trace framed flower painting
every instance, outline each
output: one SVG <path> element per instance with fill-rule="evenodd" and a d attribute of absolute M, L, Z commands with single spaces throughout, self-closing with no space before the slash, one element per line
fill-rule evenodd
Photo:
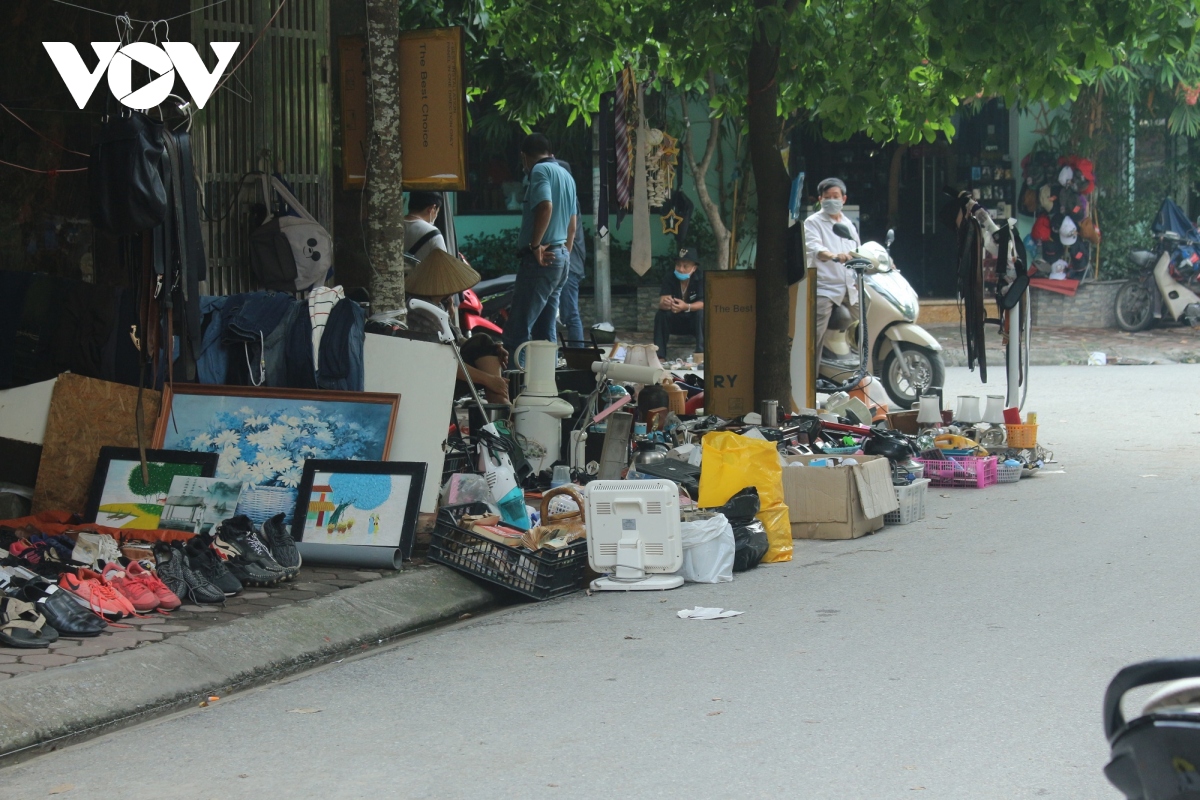
<path fill-rule="evenodd" d="M 387 460 L 400 399 L 399 394 L 180 384 L 164 389 L 161 414 L 155 432 L 154 447 L 218 454 L 215 477 L 244 484 L 236 511 L 259 524 L 275 514 L 293 512 L 307 459 L 378 461 Z"/>

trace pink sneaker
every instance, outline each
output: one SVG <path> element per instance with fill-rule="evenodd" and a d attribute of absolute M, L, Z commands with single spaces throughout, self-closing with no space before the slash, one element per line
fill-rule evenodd
<path fill-rule="evenodd" d="M 126 598 L 120 595 L 96 573 L 90 570 L 81 568 L 78 575 L 70 573 L 64 573 L 60 576 L 58 585 L 73 596 L 79 604 L 110 620 L 116 620 L 135 613 L 133 607 Z"/>
<path fill-rule="evenodd" d="M 164 582 L 153 572 L 145 568 L 138 562 L 131 559 L 125 569 L 127 576 L 132 579 L 144 581 L 145 585 L 155 594 L 159 602 L 158 609 L 166 611 L 172 611 L 180 607 L 182 603 L 180 598 L 168 588 Z"/>
<path fill-rule="evenodd" d="M 130 576 L 121 565 L 111 561 L 104 569 L 102 576 L 115 591 L 126 598 L 136 612 L 143 613 L 155 610 L 159 605 L 159 601 L 155 593 L 147 584 L 145 580 Z"/>

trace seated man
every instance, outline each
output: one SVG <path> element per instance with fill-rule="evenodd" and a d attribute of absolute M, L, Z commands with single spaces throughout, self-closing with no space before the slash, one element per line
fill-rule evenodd
<path fill-rule="evenodd" d="M 458 293 L 474 286 L 480 279 L 479 274 L 462 260 L 453 258 L 445 250 L 435 249 L 407 277 L 406 288 L 410 298 L 423 300 L 441 308 L 450 315 L 451 330 L 459 341 L 461 354 L 467 366 L 466 376 L 460 365 L 458 372 L 459 383 L 455 394 L 468 391 L 465 379 L 468 374 L 476 387 L 484 389 L 487 403 L 509 403 L 508 384 L 502 373 L 507 368 L 508 352 L 485 334 L 478 334 L 465 342 L 458 328 L 451 299 Z M 435 335 L 441 329 L 438 320 L 423 309 L 410 309 L 407 319 L 408 330 Z"/>
<path fill-rule="evenodd" d="M 817 188 L 822 208 L 804 221 L 805 248 L 809 267 L 817 272 L 817 294 L 815 340 L 819 359 L 838 361 L 837 357 L 823 347 L 834 308 L 843 304 L 853 320 L 859 317 L 856 281 L 852 271 L 843 266 L 851 260 L 859 245 L 858 234 L 853 222 L 842 213 L 846 197 L 846 185 L 839 178 L 827 178 L 819 183 Z M 839 223 L 845 225 L 854 238 L 844 239 L 834 232 L 833 226 Z"/>
<path fill-rule="evenodd" d="M 704 349 L 703 309 L 704 305 L 703 275 L 698 269 L 698 256 L 693 247 L 680 250 L 673 272 L 664 277 L 654 324 L 654 341 L 661 359 L 667 359 L 667 347 L 671 333 L 695 336 L 695 353 L 702 353 Z"/>

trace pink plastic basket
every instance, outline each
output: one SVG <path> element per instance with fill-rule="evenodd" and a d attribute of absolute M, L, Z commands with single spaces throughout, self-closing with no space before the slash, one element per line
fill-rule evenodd
<path fill-rule="evenodd" d="M 924 476 L 930 480 L 933 487 L 953 487 L 984 488 L 998 483 L 997 457 L 991 456 L 985 458 L 957 456 L 945 460 L 917 459 L 925 468 Z"/>

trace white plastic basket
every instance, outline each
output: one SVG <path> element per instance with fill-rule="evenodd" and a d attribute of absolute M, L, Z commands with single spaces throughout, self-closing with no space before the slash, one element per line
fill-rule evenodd
<path fill-rule="evenodd" d="M 1018 482 L 1021 478 L 1023 466 L 1019 464 L 1010 466 L 1000 463 L 997 468 L 998 472 L 998 483 L 1002 484 Z"/>
<path fill-rule="evenodd" d="M 885 523 L 891 525 L 906 525 L 923 519 L 925 515 L 925 500 L 927 492 L 927 488 L 931 481 L 927 479 L 919 479 L 907 486 L 900 486 L 894 487 L 899 503 L 899 510 L 885 514 Z"/>

